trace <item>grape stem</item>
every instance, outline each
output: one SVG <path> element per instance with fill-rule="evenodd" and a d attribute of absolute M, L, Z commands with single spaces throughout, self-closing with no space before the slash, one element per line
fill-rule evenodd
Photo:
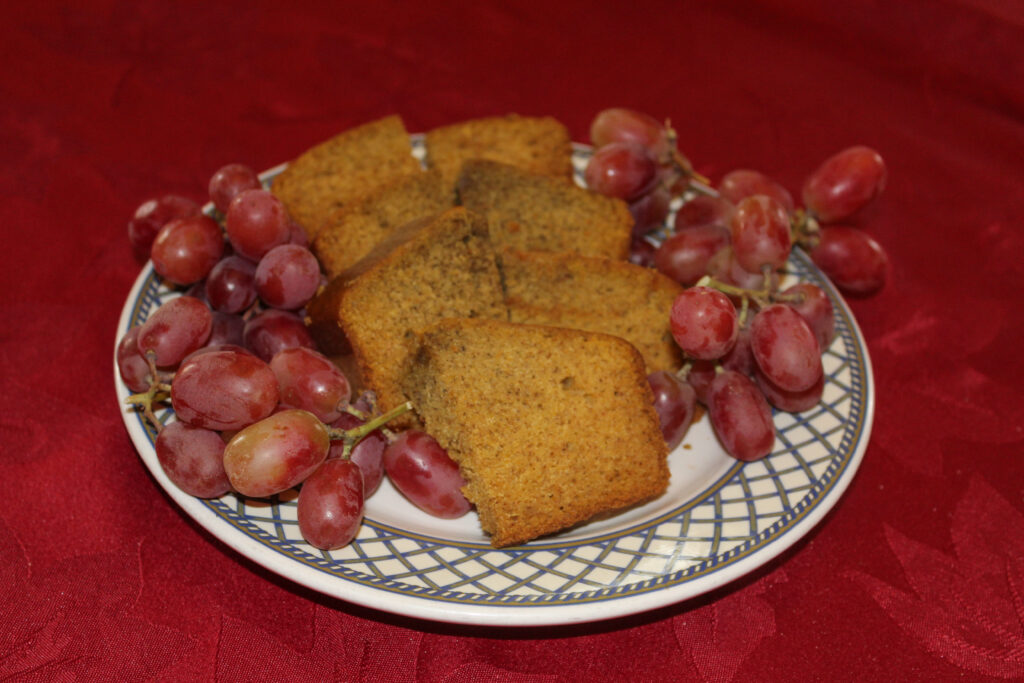
<path fill-rule="evenodd" d="M 755 290 L 742 288 L 719 281 L 708 275 L 701 278 L 694 286 L 710 287 L 728 295 L 741 298 L 741 311 L 746 311 L 751 300 L 761 309 L 771 303 L 773 294 L 770 272 L 765 276 L 765 287 L 761 290 Z"/>
<path fill-rule="evenodd" d="M 340 457 L 347 460 L 350 456 L 352 449 L 364 438 L 390 421 L 412 410 L 412 404 L 408 401 L 372 419 L 359 426 L 346 430 L 328 427 L 329 438 L 333 441 L 343 441 L 343 451 Z"/>
<path fill-rule="evenodd" d="M 791 222 L 791 238 L 793 243 L 798 244 L 806 251 L 812 251 L 817 245 L 820 239 L 821 227 L 816 217 L 810 212 L 804 209 L 797 209 L 794 213 Z"/>
<path fill-rule="evenodd" d="M 159 382 L 152 383 L 147 391 L 134 394 L 127 396 L 124 403 L 142 408 L 143 416 L 151 423 L 158 433 L 162 430 L 163 425 L 156 416 L 152 406 L 156 403 L 168 400 L 170 397 L 171 385 Z"/>

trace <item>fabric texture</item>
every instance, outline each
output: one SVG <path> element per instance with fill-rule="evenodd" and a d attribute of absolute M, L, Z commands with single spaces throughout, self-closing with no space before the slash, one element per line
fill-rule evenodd
<path fill-rule="evenodd" d="M 1024 5 L 993 0 L 685 2 L 601 3 L 567 2 L 313 3 L 7 2 L 0 10 L 0 375 L 0 469 L 0 680 L 29 681 L 122 680 L 555 681 L 596 680 L 1024 680 L 1024 316 Z M 270 573 L 223 545 L 179 510 L 146 472 L 122 424 L 111 372 L 117 318 L 141 265 L 132 255 L 125 224 L 144 198 L 173 191 L 204 202 L 208 176 L 228 161 L 267 169 L 347 127 L 397 112 L 414 132 L 465 119 L 510 112 L 556 116 L 584 143 L 595 112 L 622 105 L 672 119 L 683 152 L 712 180 L 737 167 L 766 171 L 798 195 L 804 176 L 829 154 L 856 143 L 875 146 L 889 163 L 889 186 L 863 226 L 889 250 L 891 281 L 877 297 L 851 301 L 872 357 L 878 392 L 874 429 L 862 467 L 841 502 L 812 533 L 769 565 L 713 593 L 644 614 L 581 626 L 519 629 L 450 626 L 391 615 L 319 595 Z"/>

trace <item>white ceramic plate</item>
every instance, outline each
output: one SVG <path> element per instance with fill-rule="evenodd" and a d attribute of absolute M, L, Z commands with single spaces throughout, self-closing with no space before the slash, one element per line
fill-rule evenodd
<path fill-rule="evenodd" d="M 322 552 L 303 542 L 297 528 L 294 491 L 260 502 L 229 494 L 214 500 L 200 500 L 180 492 L 161 471 L 154 449 L 155 431 L 134 411 L 123 407 L 124 422 L 144 464 L 176 503 L 210 533 L 246 557 L 290 580 L 342 600 L 402 615 L 447 622 L 509 626 L 555 625 L 603 620 L 669 605 L 723 586 L 775 558 L 811 530 L 837 502 L 853 478 L 866 449 L 873 416 L 873 378 L 865 342 L 850 311 L 836 291 L 800 250 L 794 249 L 787 278 L 814 282 L 826 289 L 835 307 L 837 337 L 823 357 L 826 379 L 823 400 L 803 414 L 775 413 L 777 437 L 773 453 L 761 461 L 741 464 L 725 454 L 704 418 L 692 427 L 682 445 L 670 454 L 671 484 L 666 495 L 628 512 L 515 548 L 492 549 L 473 512 L 458 520 L 438 520 L 416 509 L 385 481 L 366 504 L 366 519 L 356 540 L 341 551 Z M 117 338 L 178 292 L 164 285 L 148 263 L 139 276 L 124 305 L 117 332 Z M 578 146 L 573 159 L 580 174 L 589 150 Z M 115 363 L 115 380 L 120 403 L 130 393 L 120 380 Z M 280 166 L 262 175 L 267 183 L 281 170 Z M 413 148 L 423 153 L 417 138 Z"/>

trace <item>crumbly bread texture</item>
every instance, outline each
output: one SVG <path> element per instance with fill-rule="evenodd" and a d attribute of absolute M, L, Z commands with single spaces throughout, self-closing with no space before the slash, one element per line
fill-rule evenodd
<path fill-rule="evenodd" d="M 462 491 L 476 506 L 482 526 L 496 548 L 515 545 L 658 496 L 666 490 L 669 476 L 666 446 L 659 427 L 642 360 L 633 346 L 618 338 L 598 333 L 487 320 L 449 319 L 437 323 L 419 333 L 419 343 L 403 379 L 403 387 L 429 432 L 458 464 L 467 484 Z"/>
<path fill-rule="evenodd" d="M 488 159 L 504 162 L 533 172 L 570 180 L 572 173 L 572 149 L 570 137 L 564 125 L 550 117 L 525 117 L 510 113 L 509 115 L 474 119 L 434 129 L 425 134 L 426 160 L 428 167 L 439 169 L 448 184 L 453 184 L 463 163 L 470 159 Z"/>
<path fill-rule="evenodd" d="M 304 228 L 310 239 L 314 238 L 328 217 L 343 206 L 383 185 L 404 175 L 421 172 L 419 162 L 413 157 L 408 133 L 399 116 L 390 116 L 348 130 L 310 149 L 289 164 L 285 170 L 274 179 L 271 190 L 285 205 L 292 219 Z"/>
<path fill-rule="evenodd" d="M 679 284 L 654 270 L 623 261 L 566 254 L 523 252 L 506 249 L 499 252 L 499 265 L 503 278 L 506 305 L 512 322 L 551 325 L 611 334 L 629 341 L 641 352 L 648 372 L 659 370 L 675 372 L 681 367 L 682 355 L 672 335 L 668 314 L 675 299 L 683 289 Z"/>
<path fill-rule="evenodd" d="M 412 331 L 447 317 L 482 317 L 507 319 L 495 258 L 483 219 L 457 206 L 437 216 L 416 221 L 393 232 L 354 267 L 331 282 L 308 307 L 311 325 L 318 342 L 326 336 L 324 329 L 332 329 L 350 345 L 359 369 L 362 385 L 376 392 L 379 409 L 383 412 L 400 405 L 406 398 L 399 384 L 399 377 L 415 340 Z M 409 419 L 396 422 L 396 427 L 413 424 Z M 327 348 L 326 353 L 336 353 L 339 349 Z"/>
<path fill-rule="evenodd" d="M 333 278 L 352 266 L 395 229 L 423 216 L 435 215 L 454 205 L 454 197 L 450 187 L 445 186 L 438 171 L 425 171 L 404 176 L 385 185 L 333 213 L 324 223 L 312 243 L 312 248 L 328 278 Z"/>
<path fill-rule="evenodd" d="M 566 252 L 624 260 L 628 258 L 634 220 L 625 202 L 584 189 L 571 182 L 537 174 L 503 163 L 484 160 L 470 160 L 462 166 L 456 184 L 457 201 L 471 210 L 485 216 L 489 223 L 492 240 L 495 244 L 523 250 Z"/>

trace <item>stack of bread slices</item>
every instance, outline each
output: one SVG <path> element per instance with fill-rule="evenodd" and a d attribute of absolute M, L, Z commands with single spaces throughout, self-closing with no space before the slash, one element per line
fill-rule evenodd
<path fill-rule="evenodd" d="M 458 465 L 467 483 L 463 493 L 476 505 L 482 527 L 496 548 L 520 544 L 663 495 L 668 483 L 667 455 L 646 376 L 654 370 L 678 371 L 682 359 L 669 331 L 669 310 L 681 286 L 654 271 L 627 262 L 633 220 L 624 202 L 577 187 L 572 178 L 572 148 L 566 127 L 550 117 L 507 116 L 471 120 L 426 133 L 424 165 L 415 158 L 403 123 L 396 115 L 346 131 L 299 156 L 273 183 L 272 189 L 305 230 L 330 282 L 307 307 L 309 328 L 322 349 L 358 375 L 353 381 L 376 394 L 380 411 L 410 400 L 414 409 L 397 427 L 420 427 L 437 439 Z"/>

